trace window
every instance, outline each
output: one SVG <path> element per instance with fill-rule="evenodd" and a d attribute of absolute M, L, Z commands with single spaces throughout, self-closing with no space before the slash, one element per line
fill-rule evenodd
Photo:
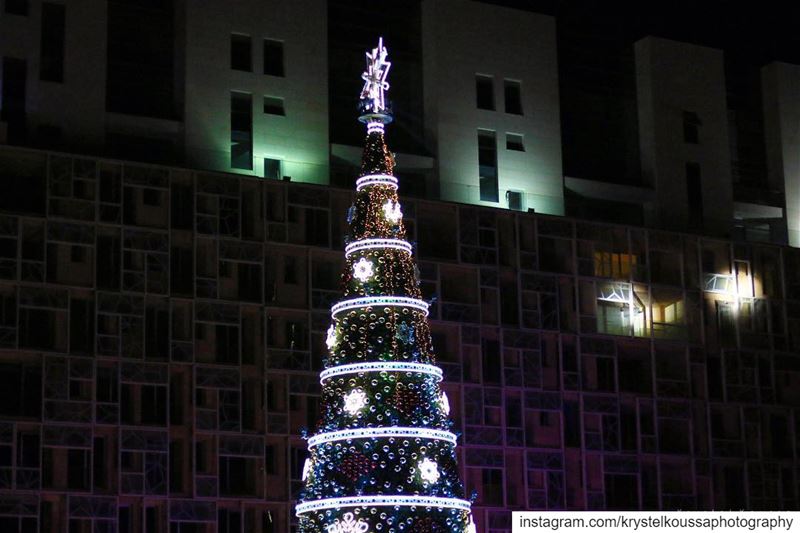
<path fill-rule="evenodd" d="M 6 14 L 14 15 L 27 16 L 29 7 L 27 0 L 5 0 L 5 6 L 4 10 Z"/>
<path fill-rule="evenodd" d="M 63 82 L 65 26 L 65 6 L 61 4 L 43 3 L 41 18 L 40 78 L 42 81 Z"/>
<path fill-rule="evenodd" d="M 521 86 L 519 81 L 505 80 L 504 85 L 505 109 L 505 113 L 522 115 Z"/>
<path fill-rule="evenodd" d="M 76 263 L 83 263 L 85 260 L 86 251 L 85 247 L 77 245 L 71 245 L 70 250 L 70 256 L 71 262 Z"/>
<path fill-rule="evenodd" d="M 509 209 L 519 211 L 524 211 L 524 193 L 521 191 L 516 191 L 508 190 L 506 194 Z"/>
<path fill-rule="evenodd" d="M 156 207 L 161 205 L 161 194 L 158 189 L 150 188 L 144 188 L 142 193 L 143 201 L 144 205 Z"/>
<path fill-rule="evenodd" d="M 252 52 L 251 39 L 248 35 L 235 34 L 231 34 L 231 55 L 230 59 L 231 63 L 231 69 L 250 72 L 252 69 Z"/>
<path fill-rule="evenodd" d="M 253 146 L 252 133 L 252 98 L 250 94 L 235 92 L 231 92 L 231 167 L 238 169 L 252 170 L 253 166 L 252 159 L 252 150 Z"/>
<path fill-rule="evenodd" d="M 279 97 L 265 96 L 263 104 L 263 112 L 266 114 L 285 116 L 284 99 Z"/>
<path fill-rule="evenodd" d="M 683 113 L 683 120 L 684 142 L 692 144 L 699 144 L 699 127 L 701 122 L 697 114 L 693 112 L 685 111 Z"/>
<path fill-rule="evenodd" d="M 277 159 L 265 158 L 264 161 L 264 177 L 274 179 L 280 179 L 281 175 L 281 161 Z"/>
<path fill-rule="evenodd" d="M 477 96 L 476 104 L 479 109 L 491 110 L 495 110 L 493 84 L 493 76 L 476 75 L 476 98 Z"/>
<path fill-rule="evenodd" d="M 265 39 L 263 45 L 264 74 L 273 76 L 284 77 L 285 75 L 284 60 L 284 46 L 282 41 L 280 41 L 269 39 Z"/>
<path fill-rule="evenodd" d="M 498 184 L 497 157 L 496 141 L 494 132 L 486 130 L 478 130 L 478 151 L 479 175 L 480 201 L 498 202 L 499 198 Z"/>
<path fill-rule="evenodd" d="M 523 135 L 507 133 L 506 136 L 506 149 L 516 151 L 525 151 L 524 146 L 523 139 Z"/>
<path fill-rule="evenodd" d="M 702 188 L 700 168 L 699 164 L 691 162 L 686 164 L 686 182 L 689 218 L 688 222 L 691 229 L 701 229 L 703 225 L 703 207 Z"/>

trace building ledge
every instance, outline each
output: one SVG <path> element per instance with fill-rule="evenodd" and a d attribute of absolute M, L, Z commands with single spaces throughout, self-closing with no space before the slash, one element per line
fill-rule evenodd
<path fill-rule="evenodd" d="M 644 204 L 655 200 L 655 193 L 653 189 L 645 187 L 618 184 L 599 181 L 589 179 L 564 176 L 564 185 L 565 188 L 584 197 L 619 202 L 638 204 Z"/>

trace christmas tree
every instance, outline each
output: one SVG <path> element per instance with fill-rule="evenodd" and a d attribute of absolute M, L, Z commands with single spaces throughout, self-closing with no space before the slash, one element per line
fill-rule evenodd
<path fill-rule="evenodd" d="M 407 242 L 397 193 L 398 181 L 393 175 L 394 160 L 383 139 L 385 127 L 392 119 L 384 98 L 390 64 L 382 39 L 368 55 L 360 106 L 367 133 L 360 176 L 357 180 L 355 201 L 348 213 L 350 231 L 345 250 L 346 267 L 342 277 L 344 296 L 331 310 L 332 322 L 327 335 L 329 354 L 320 377 L 322 388 L 322 412 L 317 433 L 308 439 L 309 455 L 303 471 L 304 490 L 296 509 L 303 533 L 386 533 L 475 532 L 475 528 L 457 469 L 456 435 L 450 431 L 449 402 L 440 387 L 442 372 L 435 364 L 427 318 L 429 305 L 422 299 L 412 246 Z"/>

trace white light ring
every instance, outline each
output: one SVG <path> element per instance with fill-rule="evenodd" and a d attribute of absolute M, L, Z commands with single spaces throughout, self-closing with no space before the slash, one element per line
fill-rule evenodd
<path fill-rule="evenodd" d="M 334 319 L 338 313 L 364 307 L 409 307 L 421 311 L 428 317 L 428 304 L 423 300 L 408 297 L 398 296 L 369 296 L 349 299 L 340 301 L 331 307 L 331 314 Z"/>
<path fill-rule="evenodd" d="M 342 365 L 323 370 L 320 374 L 320 383 L 322 384 L 326 380 L 337 376 L 365 372 L 402 372 L 428 374 L 435 377 L 438 381 L 442 381 L 443 377 L 443 372 L 438 366 L 422 363 L 400 362 L 367 362 Z"/>
<path fill-rule="evenodd" d="M 411 256 L 412 252 L 412 245 L 405 240 L 397 239 L 367 238 L 369 239 L 361 239 L 348 244 L 345 248 L 345 256 L 347 257 L 356 252 L 364 250 L 379 249 L 394 249 L 408 252 Z"/>
<path fill-rule="evenodd" d="M 367 123 L 367 133 L 373 133 L 377 132 L 384 133 L 385 129 L 384 124 L 381 122 L 372 121 Z"/>
<path fill-rule="evenodd" d="M 376 438 L 418 438 L 445 441 L 456 446 L 457 436 L 449 431 L 426 428 L 404 427 L 372 427 L 370 428 L 359 428 L 320 433 L 308 439 L 308 449 L 312 448 L 321 444 L 355 439 Z"/>
<path fill-rule="evenodd" d="M 430 507 L 454 509 L 470 512 L 472 503 L 464 499 L 426 496 L 402 495 L 376 495 L 374 496 L 363 496 L 328 498 L 304 502 L 296 504 L 296 516 L 313 511 L 346 507 L 387 506 L 394 507 Z"/>
<path fill-rule="evenodd" d="M 377 174 L 373 175 L 368 175 L 360 177 L 356 181 L 356 190 L 359 191 L 368 186 L 375 185 L 379 185 L 388 186 L 395 189 L 398 189 L 398 182 L 397 178 L 391 175 L 381 174 Z"/>

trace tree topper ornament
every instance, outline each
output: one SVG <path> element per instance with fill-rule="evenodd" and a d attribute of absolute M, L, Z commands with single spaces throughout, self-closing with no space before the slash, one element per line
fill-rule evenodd
<path fill-rule="evenodd" d="M 371 100 L 372 113 L 381 113 L 386 111 L 384 93 L 389 89 L 389 85 L 386 79 L 392 63 L 386 60 L 388 54 L 387 50 L 384 46 L 382 36 L 379 40 L 378 46 L 371 51 L 366 53 L 367 63 L 367 67 L 361 76 L 365 83 L 360 96 L 360 100 Z"/>
<path fill-rule="evenodd" d="M 368 259 L 361 257 L 358 262 L 353 265 L 353 276 L 363 283 L 365 282 L 373 276 L 373 264 Z"/>

